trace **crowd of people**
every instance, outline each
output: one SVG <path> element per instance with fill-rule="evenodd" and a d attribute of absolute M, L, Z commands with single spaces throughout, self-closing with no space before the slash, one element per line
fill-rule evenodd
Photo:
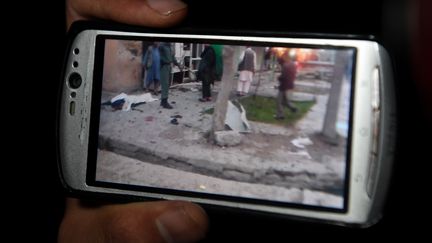
<path fill-rule="evenodd" d="M 177 65 L 182 71 L 184 67 L 178 63 L 173 54 L 170 43 L 163 43 L 155 42 L 148 47 L 143 56 L 142 63 L 144 76 L 143 74 L 144 91 L 151 91 L 156 95 L 161 94 L 161 107 L 168 109 L 174 108 L 169 104 L 168 99 L 172 65 Z M 201 82 L 202 88 L 202 96 L 198 101 L 205 102 L 212 101 L 212 96 L 211 87 L 215 81 L 222 81 L 223 69 L 222 45 L 206 44 L 200 56 L 200 60 L 196 74 L 197 80 Z M 293 57 L 286 52 L 276 58 L 280 66 L 281 74 L 278 78 L 279 84 L 277 99 L 277 111 L 274 119 L 284 119 L 284 106 L 294 113 L 298 111 L 291 101 L 297 70 Z M 241 54 L 239 58 L 237 70 L 239 75 L 237 84 L 236 93 L 239 97 L 248 95 L 255 74 L 257 70 L 257 53 L 250 46 L 246 46 L 246 48 Z M 263 56 L 263 70 L 267 71 L 273 69 L 272 60 L 274 60 L 275 54 L 270 47 L 266 47 Z"/>

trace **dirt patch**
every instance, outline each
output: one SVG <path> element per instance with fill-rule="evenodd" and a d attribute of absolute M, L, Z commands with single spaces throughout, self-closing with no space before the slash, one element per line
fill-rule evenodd
<path fill-rule="evenodd" d="M 343 159 L 346 154 L 347 139 L 339 136 L 339 140 L 338 145 L 333 145 L 325 141 L 324 137 L 320 133 L 316 133 L 309 136 L 310 140 L 314 143 L 311 145 L 307 146 L 307 150 L 311 157 L 316 161 L 321 162 L 322 160 L 322 156 L 325 155 L 329 156 L 334 158 Z"/>
<path fill-rule="evenodd" d="M 258 134 L 252 133 L 250 134 L 245 134 L 240 147 L 241 150 L 252 150 L 255 156 L 263 158 L 269 160 L 273 158 L 273 153 L 278 150 L 281 150 L 295 152 L 297 151 L 296 147 L 289 142 L 295 137 L 291 136 L 282 135 L 262 134 Z"/>
<path fill-rule="evenodd" d="M 173 140 L 177 139 L 181 139 L 184 138 L 184 130 L 180 127 L 173 125 L 171 125 L 171 127 L 165 130 L 159 134 L 160 139 L 161 138 Z"/>

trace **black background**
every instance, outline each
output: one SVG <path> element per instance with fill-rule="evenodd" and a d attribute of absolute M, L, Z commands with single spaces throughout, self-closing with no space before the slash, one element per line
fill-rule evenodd
<path fill-rule="evenodd" d="M 430 143 L 428 136 L 430 129 L 423 114 L 423 110 L 416 91 L 410 60 L 409 31 L 406 1 L 399 0 L 389 1 L 380 0 L 344 1 L 281 1 L 271 0 L 261 1 L 231 0 L 207 1 L 189 0 L 190 13 L 183 25 L 188 26 L 213 29 L 240 29 L 294 32 L 311 32 L 374 35 L 388 50 L 393 60 L 395 69 L 398 112 L 398 140 L 393 178 L 383 219 L 373 227 L 365 229 L 355 229 L 311 223 L 298 222 L 285 219 L 209 209 L 210 229 L 206 242 L 256 241 L 261 242 L 289 242 L 295 240 L 341 240 L 346 241 L 402 238 L 414 242 L 424 239 L 426 226 L 430 225 L 428 214 L 430 205 L 429 197 L 430 191 L 426 168 L 431 161 L 428 151 Z M 16 15 L 7 22 L 4 30 L 8 37 L 4 50 L 8 55 L 3 87 L 4 93 L 15 94 L 23 99 L 4 98 L 7 144 L 4 162 L 5 166 L 13 165 L 4 169 L 6 184 L 4 192 L 7 204 L 5 213 L 12 216 L 9 221 L 13 242 L 26 238 L 36 242 L 55 242 L 58 227 L 63 211 L 63 193 L 57 177 L 56 159 L 55 120 L 57 98 L 65 40 L 64 2 L 53 0 L 51 4 L 37 3 L 16 7 Z"/>

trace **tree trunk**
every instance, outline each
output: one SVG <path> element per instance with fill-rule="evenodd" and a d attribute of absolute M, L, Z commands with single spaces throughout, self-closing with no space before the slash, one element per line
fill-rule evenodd
<path fill-rule="evenodd" d="M 338 115 L 339 105 L 342 87 L 343 79 L 348 62 L 348 51 L 336 51 L 334 69 L 334 73 L 327 105 L 323 128 L 322 130 L 322 134 L 325 140 L 330 143 L 336 145 L 338 144 L 339 137 L 336 130 L 336 124 L 338 119 Z"/>
<path fill-rule="evenodd" d="M 239 56 L 239 47 L 230 46 L 226 45 L 223 49 L 223 73 L 220 90 L 218 94 L 214 110 L 212 126 L 211 133 L 211 140 L 214 141 L 214 132 L 221 131 L 225 130 L 225 121 L 227 109 L 228 102 L 230 94 L 235 84 L 234 77 L 236 70 L 237 63 L 238 61 L 236 57 Z"/>

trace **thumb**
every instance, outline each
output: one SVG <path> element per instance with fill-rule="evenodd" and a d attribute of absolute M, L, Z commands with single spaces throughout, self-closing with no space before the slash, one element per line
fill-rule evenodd
<path fill-rule="evenodd" d="M 177 24 L 186 16 L 187 10 L 187 5 L 180 0 L 90 0 L 67 0 L 66 4 L 67 22 L 68 29 L 75 20 L 96 19 L 104 19 L 127 24 L 151 27 L 168 27 Z"/>
<path fill-rule="evenodd" d="M 81 204 L 79 200 L 73 199 L 68 199 L 67 204 L 67 209 L 59 233 L 59 242 L 150 242 L 154 243 L 159 242 L 196 242 L 204 237 L 208 226 L 207 216 L 202 208 L 195 204 L 181 201 L 170 201 L 148 202 L 133 203 L 117 205 L 111 205 L 96 207 L 86 207 Z"/>

